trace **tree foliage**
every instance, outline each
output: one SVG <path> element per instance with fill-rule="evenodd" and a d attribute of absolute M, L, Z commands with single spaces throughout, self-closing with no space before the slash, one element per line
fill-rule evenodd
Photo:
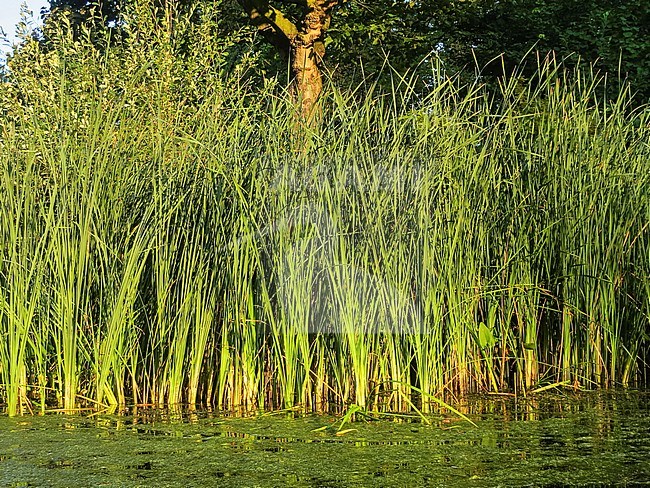
<path fill-rule="evenodd" d="M 523 74 L 530 75 L 537 66 L 519 67 L 532 49 L 545 55 L 551 51 L 568 66 L 597 62 L 597 67 L 610 76 L 628 78 L 641 97 L 647 100 L 650 94 L 650 2 L 643 0 L 628 0 L 624 2 L 613 0 L 418 0 L 420 1 L 348 2 L 337 13 L 330 32 L 331 39 L 329 49 L 332 64 L 344 67 L 343 72 L 358 72 L 361 64 L 366 74 L 377 73 L 388 60 L 393 68 L 401 72 L 435 56 L 443 62 L 449 72 L 478 68 L 485 77 L 502 76 L 504 69 L 510 75 L 517 65 Z M 424 77 L 430 68 L 425 61 L 418 69 Z"/>
<path fill-rule="evenodd" d="M 517 65 L 521 75 L 530 75 L 534 69 L 520 66 L 527 53 L 535 49 L 543 55 L 551 51 L 568 65 L 597 62 L 597 68 L 612 78 L 627 78 L 638 93 L 641 101 L 646 101 L 650 94 L 650 2 L 643 0 L 443 0 L 391 0 L 385 1 L 349 0 L 340 2 L 326 2 L 332 9 L 332 20 L 322 41 L 327 50 L 326 67 L 337 79 L 354 83 L 367 76 L 375 79 L 382 73 L 388 73 L 387 64 L 397 72 L 416 71 L 423 80 L 432 71 L 427 61 L 437 58 L 451 74 L 465 68 L 472 75 L 479 68 L 486 81 L 503 74 L 504 69 L 510 75 Z M 148 0 L 162 13 L 171 5 L 176 12 L 193 12 L 198 23 L 202 11 L 218 4 L 220 31 L 227 36 L 248 24 L 248 34 L 252 36 L 256 29 L 248 23 L 255 6 L 262 6 L 276 18 L 278 13 L 292 25 L 300 27 L 301 19 L 307 0 L 274 1 L 248 0 Z M 57 11 L 67 11 L 72 22 L 82 23 L 90 17 L 101 18 L 100 27 L 121 28 L 120 17 L 131 7 L 146 0 L 101 0 L 96 6 L 89 0 L 52 0 L 50 22 L 58 22 Z M 262 14 L 251 20 L 261 33 L 255 45 L 267 72 L 286 73 L 287 61 L 259 38 L 267 39 L 285 55 L 289 52 L 288 38 Z"/>

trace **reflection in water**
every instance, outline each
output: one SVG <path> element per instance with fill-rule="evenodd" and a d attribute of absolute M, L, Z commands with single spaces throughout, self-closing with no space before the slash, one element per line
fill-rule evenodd
<path fill-rule="evenodd" d="M 462 408 L 479 426 L 475 428 L 465 422 L 453 422 L 449 415 L 441 415 L 434 426 L 411 422 L 380 420 L 345 425 L 355 430 L 336 436 L 337 418 L 293 413 L 247 417 L 228 416 L 212 411 L 176 409 L 132 408 L 123 416 L 98 415 L 85 417 L 47 416 L 16 419 L 0 418 L 0 486 L 247 486 L 589 486 L 630 485 L 650 481 L 650 394 L 643 392 L 618 392 L 593 394 L 542 395 L 534 399 L 503 396 L 464 398 Z"/>

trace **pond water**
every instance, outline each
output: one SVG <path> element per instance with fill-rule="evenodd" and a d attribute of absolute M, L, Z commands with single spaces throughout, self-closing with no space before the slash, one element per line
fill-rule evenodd
<path fill-rule="evenodd" d="M 532 486 L 650 486 L 650 392 L 612 392 L 595 394 L 555 394 L 527 400 L 508 398 L 471 398 L 463 402 L 463 410 L 476 423 L 476 427 L 451 415 L 434 416 L 431 424 L 390 420 L 360 421 L 344 425 L 342 430 L 355 429 L 337 436 L 341 417 L 288 414 L 257 415 L 246 418 L 227 417 L 216 413 L 132 409 L 129 415 L 62 416 L 57 414 L 15 418 L 0 416 L 0 487 L 77 487 L 81 486 L 152 487 L 224 486 L 261 487 L 310 486 L 316 487 L 421 486 L 461 487 Z"/>

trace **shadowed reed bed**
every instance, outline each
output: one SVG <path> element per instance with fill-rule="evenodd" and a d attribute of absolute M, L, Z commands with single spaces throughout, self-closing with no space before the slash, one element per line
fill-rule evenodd
<path fill-rule="evenodd" d="M 203 404 L 221 408 L 268 409 L 301 407 L 317 411 L 333 404 L 353 404 L 368 410 L 431 412 L 437 397 L 468 392 L 531 392 L 552 384 L 585 388 L 646 385 L 650 304 L 650 134 L 647 108 L 631 110 L 624 91 L 618 100 L 602 100 L 600 80 L 583 72 L 566 73 L 554 65 L 541 65 L 538 77 L 524 86 L 514 78 L 503 85 L 501 96 L 492 100 L 480 86 L 460 87 L 454 79 L 437 78 L 426 98 L 418 97 L 407 83 L 396 87 L 393 94 L 354 96 L 329 88 L 318 122 L 306 127 L 296 122 L 292 107 L 273 85 L 255 89 L 236 79 L 214 80 L 197 99 L 178 94 L 168 66 L 147 65 L 114 83 L 110 60 L 94 56 L 81 69 L 53 63 L 56 84 L 21 79 L 2 85 L 0 168 L 0 395 L 9 415 L 57 406 L 66 409 L 132 404 Z"/>

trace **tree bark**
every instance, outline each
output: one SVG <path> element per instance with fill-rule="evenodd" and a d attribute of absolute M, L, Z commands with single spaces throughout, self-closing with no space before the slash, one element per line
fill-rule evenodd
<path fill-rule="evenodd" d="M 300 6 L 301 14 L 298 19 L 291 19 L 264 0 L 238 0 L 247 13 L 252 23 L 257 27 L 259 32 L 285 56 L 289 57 L 291 70 L 291 81 L 290 92 L 299 105 L 302 116 L 308 119 L 312 117 L 315 105 L 321 93 L 323 84 L 322 69 L 322 61 L 325 54 L 325 36 L 331 20 L 331 10 L 341 0 L 275 0 L 280 4 L 290 4 Z"/>
<path fill-rule="evenodd" d="M 329 16 L 320 6 L 309 10 L 305 16 L 299 33 L 291 41 L 292 88 L 296 101 L 300 103 L 302 115 L 308 118 L 313 114 L 314 106 L 322 90 L 323 85 L 321 67 L 322 60 L 325 54 L 324 39 L 324 33 L 329 22 Z"/>

